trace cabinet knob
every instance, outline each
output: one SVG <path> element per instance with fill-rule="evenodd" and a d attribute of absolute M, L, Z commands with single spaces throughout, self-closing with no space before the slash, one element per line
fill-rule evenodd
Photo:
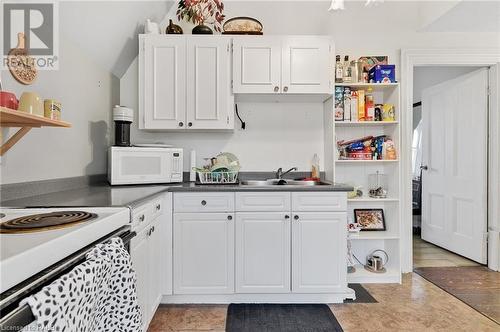
<path fill-rule="evenodd" d="M 289 219 L 291 217 L 289 215 L 285 215 L 284 217 L 285 219 Z"/>
<path fill-rule="evenodd" d="M 278 92 L 279 91 L 279 87 L 277 86 L 274 87 L 274 92 Z"/>
<path fill-rule="evenodd" d="M 286 85 L 283 89 L 284 92 L 287 92 L 288 91 L 288 87 Z"/>
<path fill-rule="evenodd" d="M 296 214 L 294 217 L 294 220 L 298 220 L 299 218 L 298 214 L 297 216 Z"/>
<path fill-rule="evenodd" d="M 160 210 L 161 209 L 161 205 L 159 204 L 156 205 L 156 210 Z"/>
<path fill-rule="evenodd" d="M 234 218 L 230 215 L 228 216 L 227 217 L 228 220 L 232 220 Z"/>
<path fill-rule="evenodd" d="M 183 122 L 179 122 L 179 127 L 183 127 L 184 123 L 183 125 Z"/>
<path fill-rule="evenodd" d="M 207 203 L 205 200 L 202 200 L 201 203 L 201 205 L 205 206 Z"/>
<path fill-rule="evenodd" d="M 188 127 L 192 127 L 192 122 L 188 122 Z"/>

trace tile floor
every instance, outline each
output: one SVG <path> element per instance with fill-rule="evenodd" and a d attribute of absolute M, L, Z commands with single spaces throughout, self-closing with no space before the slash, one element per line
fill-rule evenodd
<path fill-rule="evenodd" d="M 425 267 L 449 267 L 472 266 L 480 266 L 480 264 L 441 248 L 423 240 L 417 235 L 413 235 L 413 258 L 414 268 Z"/>
<path fill-rule="evenodd" d="M 332 304 L 330 307 L 345 331 L 437 331 L 500 331 L 500 326 L 451 295 L 414 273 L 404 275 L 402 284 L 368 284 L 362 285 L 377 299 L 378 303 L 366 303 Z M 149 332 L 186 331 L 224 331 L 227 305 L 162 305 L 158 310 L 150 326 Z"/>

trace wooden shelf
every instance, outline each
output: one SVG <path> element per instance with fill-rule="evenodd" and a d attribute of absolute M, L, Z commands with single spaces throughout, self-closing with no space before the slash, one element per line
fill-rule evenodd
<path fill-rule="evenodd" d="M 362 89 L 366 89 L 370 87 L 375 90 L 394 88 L 399 86 L 399 83 L 335 83 L 335 86 L 341 86 L 355 88 Z"/>
<path fill-rule="evenodd" d="M 0 156 L 4 155 L 12 147 L 33 128 L 50 127 L 58 127 L 67 128 L 71 127 L 71 124 L 63 121 L 54 120 L 23 112 L 4 107 L 0 107 L 0 127 L 19 127 L 21 128 L 4 143 L 3 142 L 0 148 Z"/>
<path fill-rule="evenodd" d="M 384 231 L 366 231 L 364 232 L 362 231 L 358 233 L 349 233 L 349 239 L 354 240 L 390 240 L 399 239 L 399 235 L 390 232 Z"/>
<path fill-rule="evenodd" d="M 362 197 L 358 198 L 352 198 L 347 200 L 349 204 L 350 203 L 362 203 L 385 202 L 399 202 L 399 199 L 397 198 L 375 198 L 365 197 Z"/>
<path fill-rule="evenodd" d="M 399 123 L 398 121 L 361 121 L 355 122 L 339 121 L 335 121 L 335 126 L 347 127 L 351 127 L 360 126 L 360 127 L 365 126 L 382 126 L 395 125 Z"/>
<path fill-rule="evenodd" d="M 386 273 L 376 273 L 368 271 L 361 265 L 355 264 L 356 272 L 347 274 L 347 278 L 349 283 L 401 283 L 401 274 L 399 269 L 392 267 L 388 267 Z"/>

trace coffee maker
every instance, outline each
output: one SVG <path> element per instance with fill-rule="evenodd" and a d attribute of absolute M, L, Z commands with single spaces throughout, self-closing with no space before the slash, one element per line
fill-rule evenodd
<path fill-rule="evenodd" d="M 115 146 L 127 146 L 125 147 L 131 146 L 130 139 L 130 126 L 133 121 L 133 110 L 124 106 L 116 105 L 113 109 L 113 119 L 115 123 Z"/>

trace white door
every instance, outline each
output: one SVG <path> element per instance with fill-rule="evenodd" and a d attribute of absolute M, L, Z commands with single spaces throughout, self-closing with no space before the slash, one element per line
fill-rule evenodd
<path fill-rule="evenodd" d="M 231 38 L 219 37 L 214 38 L 203 36 L 194 36 L 187 38 L 187 127 L 194 129 L 234 129 L 234 117 L 233 113 L 234 105 L 234 100 L 231 90 Z"/>
<path fill-rule="evenodd" d="M 222 294 L 234 292 L 234 222 L 232 214 L 224 213 L 174 213 L 174 294 Z"/>
<path fill-rule="evenodd" d="M 488 74 L 487 69 L 482 69 L 426 89 L 422 94 L 422 147 L 423 151 L 422 194 L 422 238 L 437 245 L 486 265 L 487 203 L 487 164 Z"/>
<path fill-rule="evenodd" d="M 302 37 L 288 37 L 283 40 L 282 79 L 282 89 L 282 93 L 327 94 L 332 94 L 331 78 L 333 77 L 333 63 L 331 62 L 334 57 L 334 53 L 332 53 L 332 43 L 330 39 L 326 37 L 315 37 L 306 36 Z"/>
<path fill-rule="evenodd" d="M 278 212 L 271 212 L 263 213 L 255 212 L 241 213 L 237 212 L 236 218 L 236 293 L 290 293 L 290 213 Z"/>
<path fill-rule="evenodd" d="M 145 129 L 176 129 L 185 128 L 186 100 L 186 39 L 179 36 L 175 37 L 167 37 L 163 35 L 157 36 L 149 36 L 145 38 L 144 47 L 144 71 L 143 75 L 144 85 L 143 96 L 144 94 L 144 108 L 143 112 Z"/>
<path fill-rule="evenodd" d="M 347 243 L 346 212 L 294 212 L 292 223 L 292 292 L 299 293 L 327 293 L 340 291 L 346 287 L 346 259 Z"/>
<path fill-rule="evenodd" d="M 148 324 L 151 317 L 149 309 L 150 308 L 149 297 L 149 280 L 148 261 L 149 249 L 148 251 L 149 239 L 148 233 L 149 231 L 149 227 L 148 227 L 137 234 L 131 241 L 130 246 L 130 250 L 132 265 L 136 275 L 136 281 L 137 299 L 143 315 L 143 326 L 147 327 Z"/>
<path fill-rule="evenodd" d="M 244 37 L 235 37 L 233 40 L 233 93 L 279 93 L 281 85 L 281 54 L 282 50 L 281 41 L 281 37 L 246 36 Z"/>

